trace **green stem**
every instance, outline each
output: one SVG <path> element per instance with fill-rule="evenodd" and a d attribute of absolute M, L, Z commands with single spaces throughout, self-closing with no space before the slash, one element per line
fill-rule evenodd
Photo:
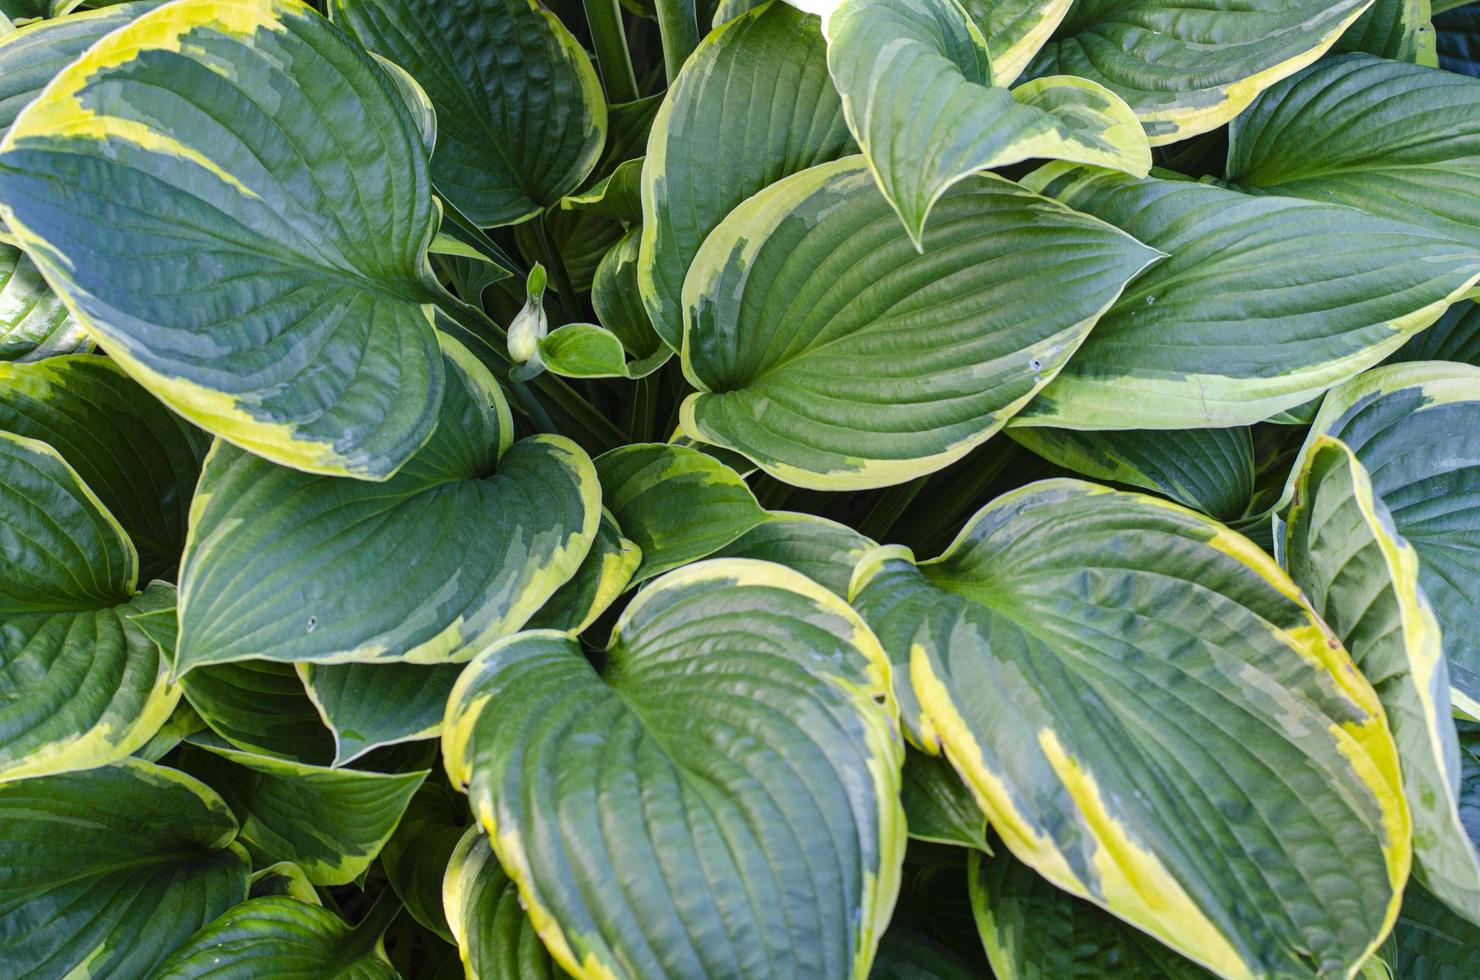
<path fill-rule="evenodd" d="M 348 966 L 370 951 L 403 910 L 403 904 L 393 890 L 387 887 L 378 897 L 363 919 L 353 928 L 351 936 L 336 958 L 336 965 Z M 328 975 L 334 975 L 332 969 Z"/>
<path fill-rule="evenodd" d="M 633 405 L 633 414 L 630 439 L 634 442 L 648 442 L 653 440 L 653 429 L 656 422 L 658 391 L 659 386 L 656 376 L 651 375 L 637 380 L 637 390 Z"/>
<path fill-rule="evenodd" d="M 515 402 L 534 422 L 537 428 L 565 432 L 590 452 L 596 453 L 625 444 L 627 435 L 562 380 L 550 374 L 542 374 L 528 384 L 543 394 L 556 415 L 549 414 L 544 403 L 527 404 L 534 397 L 525 385 L 509 380 L 510 361 L 506 351 L 506 331 L 481 310 L 460 300 L 441 289 L 435 303 L 448 322 L 444 324 L 448 332 L 462 341 L 513 395 Z"/>
<path fill-rule="evenodd" d="M 538 244 L 546 267 L 549 271 L 557 293 L 568 309 L 577 311 L 580 307 L 563 259 L 554 248 L 546 224 L 546 215 L 542 214 L 534 220 L 534 228 Z"/>
<path fill-rule="evenodd" d="M 665 69 L 668 85 L 672 85 L 688 56 L 697 46 L 700 41 L 694 0 L 656 0 L 656 11 L 663 48 Z"/>
<path fill-rule="evenodd" d="M 624 103 L 638 100 L 637 84 L 621 18 L 619 0 L 583 0 L 586 16 L 591 33 L 597 61 L 608 103 Z"/>
<path fill-rule="evenodd" d="M 928 477 L 920 477 L 908 482 L 885 489 L 858 527 L 859 532 L 872 539 L 881 542 L 927 483 Z"/>

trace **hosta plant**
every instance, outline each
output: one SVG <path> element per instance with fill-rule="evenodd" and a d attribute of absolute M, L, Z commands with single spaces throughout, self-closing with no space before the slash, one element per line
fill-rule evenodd
<path fill-rule="evenodd" d="M 0 0 L 0 978 L 203 978 L 1082 978 L 1455 979 L 1480 976 L 1480 75 L 1480 6 L 1439 0 L 320 0 Z"/>

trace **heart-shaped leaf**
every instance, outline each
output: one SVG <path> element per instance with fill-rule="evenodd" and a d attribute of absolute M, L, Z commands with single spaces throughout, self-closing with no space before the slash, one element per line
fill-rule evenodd
<path fill-rule="evenodd" d="M 573 639 L 555 632 L 528 632 L 498 643 L 469 666 L 452 697 L 442 743 L 449 776 L 463 788 L 548 949 L 567 971 L 617 976 L 865 976 L 898 887 L 905 830 L 898 800 L 901 751 L 891 720 L 887 667 L 869 629 L 844 602 L 800 574 L 771 563 L 721 558 L 672 572 L 637 595 L 615 628 L 603 675 L 596 672 Z M 610 759 L 625 759 L 616 780 Z"/>
<path fill-rule="evenodd" d="M 1311 441 L 1325 434 L 1345 443 L 1369 472 L 1374 495 L 1387 506 L 1395 532 L 1417 552 L 1419 581 L 1441 626 L 1455 702 L 1473 717 L 1480 714 L 1480 595 L 1472 586 L 1480 577 L 1480 368 L 1442 362 L 1420 362 L 1383 367 L 1366 373 L 1330 392 L 1312 428 Z"/>
<path fill-rule="evenodd" d="M 350 39 L 298 0 L 186 0 L 155 9 L 108 36 L 58 75 L 18 118 L 0 148 L 0 213 L 50 283 L 119 365 L 185 418 L 257 454 L 305 470 L 382 479 L 395 472 L 432 434 L 444 380 L 429 304 L 436 294 L 424 251 L 438 228 L 425 149 L 416 121 L 383 69 Z M 327 120 L 356 119 L 352 127 Z"/>
<path fill-rule="evenodd" d="M 1252 195 L 1195 182 L 1152 177 L 1139 180 L 1102 170 L 1051 164 L 1034 173 L 1026 183 L 1073 208 L 1097 216 L 1170 255 L 1127 288 L 1068 365 L 1014 423 L 1085 429 L 1221 427 L 1253 423 L 1308 401 L 1332 385 L 1381 360 L 1430 323 L 1480 279 L 1480 251 L 1415 227 L 1337 205 Z M 1279 269 L 1279 288 L 1271 288 L 1271 269 Z"/>
<path fill-rule="evenodd" d="M 192 736 L 187 743 L 191 750 L 182 759 L 182 766 L 216 790 L 241 822 L 240 839 L 259 865 L 288 860 L 298 865 L 311 882 L 318 885 L 342 885 L 353 881 L 369 867 L 393 832 L 405 808 L 427 774 L 425 770 L 406 773 L 385 773 L 320 767 L 244 752 L 208 736 Z"/>
<path fill-rule="evenodd" d="M 1153 145 L 1170 143 L 1218 128 L 1242 111 L 1262 90 L 1320 58 L 1370 4 L 1372 0 L 1244 0 L 1235 8 L 1209 4 L 1196 0 L 1079 0 L 1029 67 L 1028 75 L 1070 74 L 1098 81 L 1120 95 L 1140 118 Z"/>
<path fill-rule="evenodd" d="M 93 342 L 62 302 L 49 288 L 29 258 L 19 249 L 0 243 L 0 361 L 25 361 L 38 360 L 55 355 L 90 350 Z"/>
<path fill-rule="evenodd" d="M 559 589 L 529 621 L 529 628 L 554 629 L 579 634 L 594 622 L 626 589 L 642 563 L 642 551 L 636 543 L 626 538 L 612 516 L 604 511 L 593 545 L 577 573 Z"/>
<path fill-rule="evenodd" d="M 1436 69 L 1353 53 L 1321 62 L 1271 88 L 1230 126 L 1227 178 L 1253 190 L 1346 205 L 1422 227 L 1477 247 L 1480 241 L 1480 165 L 1475 149 L 1480 143 L 1480 81 Z"/>
<path fill-rule="evenodd" d="M 1350 975 L 1390 928 L 1410 865 L 1409 822 L 1399 783 L 1397 753 L 1376 694 L 1282 570 L 1251 541 L 1169 501 L 1071 480 L 1051 480 L 1015 490 L 982 508 L 941 558 L 918 564 L 898 545 L 878 550 L 855 573 L 855 599 L 918 701 L 918 717 L 904 717 L 919 745 L 946 752 L 1010 851 L 1057 886 L 1104 908 L 1222 976 Z"/>
<path fill-rule="evenodd" d="M 190 499 L 210 440 L 168 410 L 107 358 L 81 354 L 25 364 L 0 364 L 0 429 L 46 442 L 57 450 L 119 522 L 139 553 L 139 579 L 173 578 L 184 542 Z"/>
<path fill-rule="evenodd" d="M 826 52 L 818 19 L 778 0 L 760 5 L 714 30 L 692 54 L 659 108 L 648 142 L 642 182 L 643 221 L 637 273 L 642 297 L 654 329 L 673 351 L 682 347 L 683 328 L 681 293 L 686 273 L 704 239 L 733 208 L 778 179 L 852 151 L 838 96 L 827 73 Z"/>
<path fill-rule="evenodd" d="M 596 163 L 606 137 L 607 111 L 599 80 L 585 51 L 555 15 L 531 0 L 331 0 L 331 14 L 370 49 L 407 70 L 427 92 L 438 116 L 438 142 L 431 173 L 438 190 L 481 227 L 510 224 L 529 218 L 577 188 Z"/>
<path fill-rule="evenodd" d="M 181 695 L 158 645 L 131 617 L 174 606 L 174 587 L 158 581 L 136 595 L 137 555 L 125 532 L 70 465 L 48 444 L 0 430 L 0 568 L 0 662 L 6 669 L 0 673 L 0 780 L 97 766 L 127 756 L 145 744 L 169 717 Z"/>
<path fill-rule="evenodd" d="M 917 250 L 880 194 L 863 159 L 856 156 L 807 170 L 772 185 L 732 212 L 706 241 L 685 283 L 685 374 L 699 390 L 682 405 L 682 429 L 696 439 L 737 450 L 786 483 L 820 489 L 856 489 L 894 484 L 941 469 L 987 439 L 1054 377 L 1130 279 L 1158 257 L 1155 251 L 1097 220 L 1085 217 L 994 175 L 973 176 L 954 185 L 938 203 L 923 252 Z"/>
<path fill-rule="evenodd" d="M 179 668 L 247 659 L 326 663 L 407 661 L 432 664 L 469 658 L 473 645 L 518 629 L 580 565 L 596 532 L 601 509 L 595 471 L 585 454 L 566 438 L 542 434 L 512 445 L 512 416 L 495 380 L 460 344 L 446 340 L 446 391 L 435 436 L 395 477 L 383 484 L 312 475 L 286 469 L 219 442 L 207 458 L 191 517 L 191 530 L 181 575 Z"/>
<path fill-rule="evenodd" d="M 1117 96 L 1100 85 L 1082 78 L 1038 79 L 1013 92 L 993 84 L 986 40 L 956 0 L 843 0 L 829 11 L 824 22 L 828 67 L 841 98 L 848 126 L 867 159 L 881 192 L 897 212 L 913 242 L 920 247 L 928 214 L 948 187 L 975 172 L 1036 157 L 1065 159 L 1146 174 L 1152 165 L 1149 147 L 1135 115 Z"/>
<path fill-rule="evenodd" d="M 1344 443 L 1322 434 L 1306 449 L 1303 463 L 1294 478 L 1294 503 L 1287 515 L 1284 555 L 1293 580 L 1351 653 L 1355 666 L 1373 682 L 1393 731 L 1401 761 L 1404 790 L 1412 817 L 1415 873 L 1431 892 L 1480 925 L 1480 859 L 1460 820 L 1456 800 L 1458 744 L 1449 709 L 1449 682 L 1438 623 L 1419 583 L 1419 557 L 1399 534 L 1387 506 L 1375 496 L 1368 472 Z"/>
<path fill-rule="evenodd" d="M 0 936 L 0 973 L 11 978 L 39 978 L 85 975 L 133 980 L 143 980 L 160 961 L 198 929 L 247 896 L 249 864 L 246 852 L 235 841 L 238 824 L 223 801 L 205 785 L 179 772 L 136 760 L 125 760 L 102 768 L 0 784 Z"/>

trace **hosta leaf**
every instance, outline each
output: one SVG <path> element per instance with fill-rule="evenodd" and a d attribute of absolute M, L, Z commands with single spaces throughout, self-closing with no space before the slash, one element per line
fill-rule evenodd
<path fill-rule="evenodd" d="M 1393 976 L 1402 980 L 1471 980 L 1475 975 L 1476 950 L 1480 948 L 1480 926 L 1459 916 L 1416 883 L 1412 883 L 1405 892 L 1403 906 L 1390 942 L 1384 950 L 1393 969 Z"/>
<path fill-rule="evenodd" d="M 437 111 L 439 136 L 431 173 L 438 190 L 481 227 L 510 224 L 529 218 L 577 188 L 596 163 L 606 137 L 607 110 L 597 73 L 577 41 L 555 15 L 530 0 L 331 0 L 332 15 L 371 49 L 406 69 L 425 89 Z"/>
<path fill-rule="evenodd" d="M 1400 61 L 1433 64 L 1433 29 L 1430 0 L 1376 0 L 1337 41 L 1332 51 L 1358 51 Z M 1426 62 L 1422 60 L 1426 55 L 1430 60 Z"/>
<path fill-rule="evenodd" d="M 443 380 L 431 312 L 432 283 L 424 252 L 438 226 L 417 122 L 372 57 L 297 0 L 189 0 L 152 10 L 106 38 L 57 76 L 16 121 L 0 149 L 0 213 L 51 284 L 120 365 L 172 408 L 203 428 L 279 463 L 317 472 L 387 478 L 426 441 L 435 425 Z"/>
<path fill-rule="evenodd" d="M 1472 715 L 1480 714 L 1480 595 L 1472 585 L 1480 579 L 1480 368 L 1442 362 L 1421 362 L 1383 367 L 1366 373 L 1329 393 L 1312 429 L 1312 439 L 1326 434 L 1347 444 L 1370 474 L 1374 494 L 1388 507 L 1395 530 L 1417 552 L 1419 581 L 1440 624 L 1456 703 Z"/>
<path fill-rule="evenodd" d="M 158 762 L 179 745 L 187 736 L 204 730 L 207 726 L 187 701 L 182 699 L 166 721 L 145 744 L 133 752 L 131 757 L 147 762 Z"/>
<path fill-rule="evenodd" d="M 701 390 L 683 403 L 682 427 L 689 436 L 742 452 L 778 479 L 800 486 L 837 490 L 891 485 L 943 468 L 983 442 L 1056 374 L 1130 278 L 1157 258 L 1157 253 L 1114 229 L 988 174 L 958 182 L 937 203 L 923 253 L 915 249 L 859 156 L 809 169 L 771 186 L 735 210 L 706 241 L 686 281 L 685 375 Z"/>
<path fill-rule="evenodd" d="M 470 645 L 516 630 L 576 570 L 590 545 L 600 514 L 595 472 L 585 454 L 564 436 L 538 435 L 512 445 L 511 413 L 494 379 L 458 343 L 446 341 L 448 382 L 434 438 L 393 478 L 383 484 L 312 475 L 283 468 L 218 442 L 207 459 L 191 514 L 191 530 L 181 573 L 179 668 L 246 659 L 304 662 L 446 662 L 471 657 Z"/>
<path fill-rule="evenodd" d="M 453 933 L 468 980 L 555 980 L 566 975 L 554 962 L 519 900 L 518 890 L 495 857 L 482 828 L 470 827 L 463 833 L 450 858 L 443 883 L 443 903 Z"/>
<path fill-rule="evenodd" d="M 986 839 L 986 820 L 972 795 L 948 760 L 909 748 L 906 754 L 901 798 L 910 837 L 917 839 L 989 851 Z"/>
<path fill-rule="evenodd" d="M 0 140 L 4 137 L 17 116 L 59 72 L 105 35 L 131 21 L 140 14 L 161 4 L 165 0 L 139 0 L 135 2 L 118 4 L 99 10 L 82 11 L 46 21 L 35 23 L 0 38 Z"/>
<path fill-rule="evenodd" d="M 1049 39 L 1072 5 L 1072 0 L 962 0 L 962 6 L 970 16 L 985 39 L 990 58 L 991 77 L 995 85 L 1009 85 L 1016 79 L 1038 51 Z"/>
<path fill-rule="evenodd" d="M 595 272 L 602 258 L 624 235 L 624 229 L 620 221 L 596 209 L 576 209 L 572 210 L 552 210 L 542 220 L 552 249 L 565 265 L 573 289 L 584 293 L 592 288 Z M 516 226 L 513 233 L 516 242 L 524 253 L 538 255 L 547 250 L 541 245 L 536 223 L 529 222 Z"/>
<path fill-rule="evenodd" d="M 340 886 L 356 879 L 376 858 L 427 772 L 383 773 L 320 767 L 244 752 L 205 736 L 194 736 L 186 742 L 193 750 L 181 761 L 185 768 L 213 787 L 230 806 L 241 824 L 240 839 L 260 865 L 285 860 L 297 864 L 314 884 Z"/>
<path fill-rule="evenodd" d="M 1448 673 L 1443 656 L 1439 625 L 1419 584 L 1419 557 L 1398 533 L 1386 505 L 1374 495 L 1368 472 L 1343 443 L 1322 434 L 1310 445 L 1294 481 L 1294 502 L 1287 516 L 1284 554 L 1292 578 L 1351 653 L 1355 666 L 1373 683 L 1391 725 L 1400 755 L 1404 790 L 1412 817 L 1415 873 L 1429 889 L 1480 925 L 1480 859 L 1461 824 L 1456 801 L 1458 744 L 1450 713 Z"/>
<path fill-rule="evenodd" d="M 190 501 L 209 439 L 180 419 L 104 357 L 80 354 L 25 364 L 0 364 L 0 429 L 46 442 L 62 455 L 122 526 L 139 553 L 140 580 L 174 576 L 185 535 Z"/>
<path fill-rule="evenodd" d="M 453 695 L 442 742 L 448 773 L 469 798 L 547 947 L 567 971 L 614 976 L 864 976 L 897 891 L 905 831 L 898 800 L 901 751 L 891 724 L 886 663 L 867 627 L 840 599 L 798 573 L 770 563 L 721 558 L 672 572 L 636 596 L 615 628 L 603 676 L 592 669 L 575 640 L 554 632 L 529 632 L 498 643 L 469 666 Z"/>
<path fill-rule="evenodd" d="M 391 886 L 417 921 L 449 942 L 454 942 L 443 907 L 443 880 L 451 859 L 471 821 L 464 799 L 440 783 L 427 783 L 420 788 L 409 804 L 395 832 L 382 850 L 382 863 Z"/>
<path fill-rule="evenodd" d="M 1439 66 L 1448 71 L 1471 76 L 1480 75 L 1480 8 L 1468 6 L 1439 13 L 1432 19 L 1436 34 L 1435 39 Z"/>
<path fill-rule="evenodd" d="M 269 975 L 277 980 L 400 980 L 379 943 L 379 936 L 353 930 L 330 910 L 285 896 L 256 897 L 225 912 L 221 917 L 196 933 L 151 975 L 151 980 L 195 980 L 204 976 L 216 980 L 251 980 Z"/>
<path fill-rule="evenodd" d="M 80 975 L 139 980 L 193 932 L 247 896 L 249 866 L 246 853 L 234 840 L 238 826 L 229 809 L 208 787 L 179 772 L 136 760 L 124 760 L 107 767 L 0 784 L 0 953 L 0 975 L 21 980 Z"/>
<path fill-rule="evenodd" d="M 1017 980 L 1061 980 L 1112 977 L 1122 980 L 1212 980 L 1214 975 L 1092 904 L 1059 889 L 1005 852 L 991 857 L 973 854 L 969 872 L 972 905 L 984 946 L 996 975 Z"/>
<path fill-rule="evenodd" d="M 545 628 L 581 633 L 597 619 L 625 590 L 643 560 L 639 545 L 625 537 L 610 514 L 604 512 L 591 548 L 577 573 L 557 591 L 529 621 L 529 628 Z"/>
<path fill-rule="evenodd" d="M 333 739 L 333 765 L 343 765 L 380 746 L 437 737 L 448 695 L 462 669 L 460 664 L 391 663 L 301 664 L 296 668 L 302 683 Z"/>
<path fill-rule="evenodd" d="M 1255 464 L 1252 434 L 1247 427 L 1160 432 L 1136 430 L 1087 432 L 1041 427 L 1021 427 L 1008 430 L 1014 440 L 1048 461 L 1086 477 L 1152 490 L 1220 520 L 1229 521 L 1242 517 L 1250 506 L 1255 490 Z"/>
<path fill-rule="evenodd" d="M 922 745 L 944 749 L 1011 852 L 1063 890 L 1092 901 L 1223 976 L 1348 975 L 1387 932 L 1410 864 L 1409 823 L 1399 784 L 1396 751 L 1377 697 L 1283 571 L 1247 539 L 1177 504 L 1072 480 L 1051 480 L 1015 490 L 982 508 L 942 557 L 918 564 L 899 546 L 876 551 L 856 572 L 855 600 L 921 705 L 914 735 Z"/>
<path fill-rule="evenodd" d="M 599 325 L 587 323 L 571 323 L 558 328 L 539 341 L 540 359 L 546 369 L 555 374 L 575 378 L 621 378 L 638 379 L 650 374 L 668 360 L 671 353 L 665 346 L 653 356 L 628 364 L 623 342 L 615 333 Z"/>
<path fill-rule="evenodd" d="M 128 756 L 147 742 L 173 712 L 181 691 L 169 678 L 168 663 L 156 643 L 131 617 L 174 606 L 174 587 L 158 581 L 136 596 L 137 558 L 132 545 L 110 513 L 55 450 L 47 444 L 0 430 L 0 565 L 6 572 L 0 579 L 0 781 L 95 766 Z"/>
<path fill-rule="evenodd" d="M 595 270 L 592 286 L 591 301 L 601 325 L 616 335 L 625 351 L 636 361 L 650 358 L 667 349 L 653 327 L 642 301 L 638 277 L 638 266 L 641 229 L 633 228 L 605 254 Z"/>
<path fill-rule="evenodd" d="M 1174 142 L 1220 127 L 1242 111 L 1261 90 L 1317 60 L 1369 5 L 1372 0 L 1248 0 L 1234 7 L 1191 0 L 1151 0 L 1132 4 L 1119 0 L 1079 0 L 1028 69 L 1030 75 L 1069 74 L 1091 79 L 1107 86 L 1126 101 L 1142 121 L 1152 145 Z"/>
<path fill-rule="evenodd" d="M 585 191 L 562 199 L 560 208 L 568 210 L 588 209 L 630 225 L 641 222 L 641 178 L 644 160 L 640 158 L 623 161 L 609 174 Z"/>
<path fill-rule="evenodd" d="M 717 557 L 749 558 L 774 562 L 799 572 L 846 600 L 850 577 L 857 560 L 877 546 L 875 542 L 851 528 L 827 519 L 804 513 L 771 512 L 766 520 L 715 553 Z"/>
<path fill-rule="evenodd" d="M 316 889 L 296 864 L 284 861 L 272 864 L 252 874 L 248 898 L 284 896 L 309 904 L 322 905 Z"/>
<path fill-rule="evenodd" d="M 974 172 L 1037 157 L 1061 158 L 1146 174 L 1152 165 L 1149 147 L 1134 114 L 1116 95 L 1084 78 L 1040 78 L 1015 91 L 993 85 L 986 41 L 956 0 L 844 0 L 829 11 L 824 22 L 828 67 L 842 101 L 847 122 L 882 192 L 902 220 L 911 240 L 919 247 L 930 210 L 947 188 Z"/>
<path fill-rule="evenodd" d="M 334 756 L 334 743 L 292 664 L 264 661 L 245 661 L 195 668 L 180 678 L 185 696 L 208 726 L 231 744 L 245 750 L 313 764 L 328 763 Z"/>
<path fill-rule="evenodd" d="M 1480 302 L 1460 301 L 1449 308 L 1433 325 L 1413 336 L 1390 358 L 1388 362 L 1438 360 L 1460 362 L 1480 367 Z"/>
<path fill-rule="evenodd" d="M 771 0 L 712 31 L 691 56 L 660 107 L 648 141 L 642 188 L 643 219 L 637 272 L 643 300 L 656 333 L 675 351 L 681 347 L 684 327 L 681 294 L 686 272 L 705 237 L 740 203 L 785 176 L 851 151 L 852 144 L 826 64 L 826 52 L 818 20 L 778 0 Z M 752 93 L 771 93 L 761 99 Z"/>
<path fill-rule="evenodd" d="M 870 975 L 871 980 L 960 980 L 979 975 L 978 969 L 953 950 L 923 935 L 892 927 L 884 936 Z"/>
<path fill-rule="evenodd" d="M 1249 189 L 1351 206 L 1425 228 L 1478 247 L 1480 241 L 1480 81 L 1444 71 L 1352 53 L 1320 63 L 1270 89 L 1229 128 L 1228 178 Z"/>
<path fill-rule="evenodd" d="M 641 562 L 630 580 L 634 585 L 674 568 L 713 554 L 768 518 L 747 485 L 731 468 L 695 448 L 668 444 L 633 444 L 607 452 L 595 460 L 604 502 L 624 534 L 640 549 Z"/>
<path fill-rule="evenodd" d="M 1254 196 L 1191 181 L 1154 178 L 1136 180 L 1106 171 L 1049 164 L 1026 183 L 1076 209 L 1101 218 L 1171 255 L 1129 286 L 1060 375 L 1016 422 L 1081 429 L 1221 427 L 1254 423 L 1313 398 L 1324 389 L 1385 358 L 1412 334 L 1430 324 L 1480 278 L 1480 252 L 1418 228 L 1342 207 L 1279 197 Z"/>
<path fill-rule="evenodd" d="M 0 242 L 0 361 L 23 361 L 38 360 L 55 355 L 92 349 L 92 341 L 62 302 L 49 288 L 29 258 L 20 250 Z"/>

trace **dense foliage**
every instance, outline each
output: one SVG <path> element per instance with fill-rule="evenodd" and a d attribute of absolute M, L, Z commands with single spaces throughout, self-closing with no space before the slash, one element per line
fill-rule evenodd
<path fill-rule="evenodd" d="M 1434 0 L 479 0 L 0 0 L 0 978 L 595 978 L 1462 978 L 1480 973 L 1480 109 L 1480 6 Z"/>

